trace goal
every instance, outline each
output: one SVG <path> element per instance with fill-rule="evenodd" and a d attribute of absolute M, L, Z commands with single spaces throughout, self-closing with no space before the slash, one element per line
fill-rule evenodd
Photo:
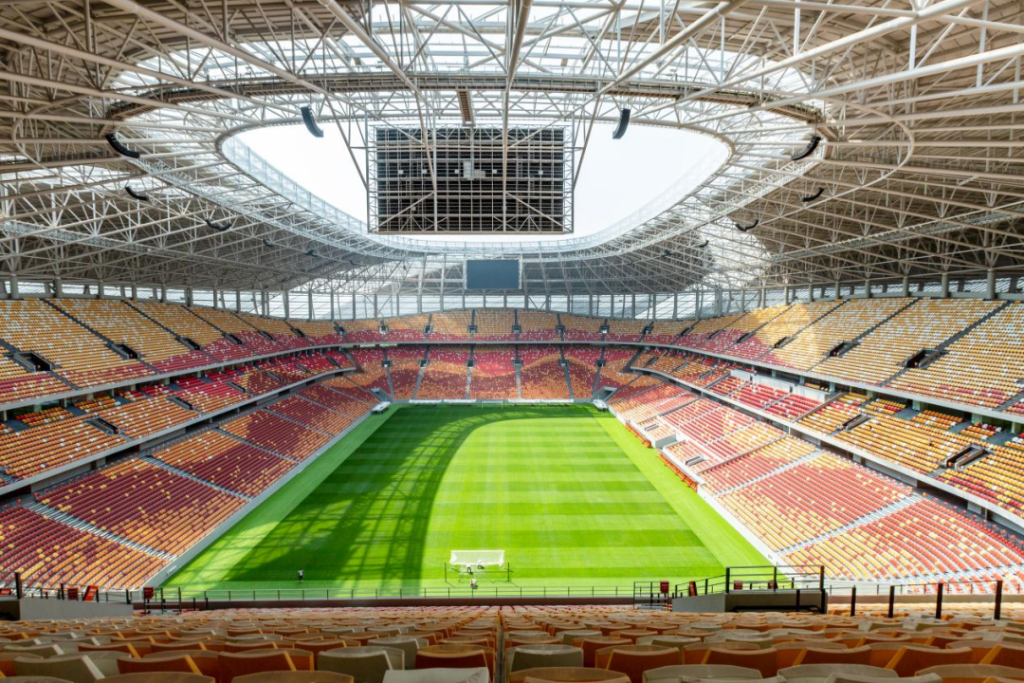
<path fill-rule="evenodd" d="M 469 566 L 475 568 L 484 569 L 488 567 L 499 567 L 505 563 L 504 556 L 504 550 L 451 550 L 449 564 L 454 568 L 462 568 Z"/>
<path fill-rule="evenodd" d="M 460 581 L 469 581 L 475 585 L 479 581 L 511 581 L 511 568 L 505 561 L 505 555 L 504 550 L 495 550 L 451 550 L 448 564 L 445 565 L 445 579 L 447 583 L 450 570 L 454 573 Z"/>

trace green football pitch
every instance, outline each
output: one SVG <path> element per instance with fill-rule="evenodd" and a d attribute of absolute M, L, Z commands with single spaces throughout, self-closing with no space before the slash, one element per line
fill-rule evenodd
<path fill-rule="evenodd" d="M 464 585 L 467 581 L 443 570 L 452 549 L 501 549 L 513 571 L 511 583 L 521 586 L 632 586 L 633 580 L 679 580 L 719 575 L 725 566 L 769 564 L 763 557 L 614 418 L 589 406 L 464 405 L 460 406 L 396 406 L 383 415 L 371 416 L 163 584 L 188 589 L 297 588 L 297 569 L 305 570 L 304 587 L 383 588 Z M 489 573 L 481 584 L 500 581 Z"/>

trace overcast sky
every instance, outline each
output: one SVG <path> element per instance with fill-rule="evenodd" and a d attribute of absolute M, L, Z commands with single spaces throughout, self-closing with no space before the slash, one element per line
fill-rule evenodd
<path fill-rule="evenodd" d="M 684 131 L 638 126 L 631 126 L 622 140 L 612 140 L 612 125 L 598 125 L 593 132 L 576 189 L 575 202 L 575 236 L 588 235 L 607 227 L 641 208 L 670 187 L 678 184 L 690 164 L 710 154 L 726 154 L 723 146 L 705 136 Z M 340 135 L 335 127 L 324 125 L 325 137 L 319 140 L 310 135 L 302 125 L 260 128 L 243 134 L 240 138 L 258 154 L 310 191 L 361 220 L 366 220 L 366 193 Z M 363 164 L 365 152 L 356 149 L 356 155 Z M 688 188 L 679 188 L 680 195 Z"/>

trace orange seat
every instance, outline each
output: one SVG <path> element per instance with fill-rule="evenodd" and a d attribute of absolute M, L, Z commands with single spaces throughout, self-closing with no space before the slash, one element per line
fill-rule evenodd
<path fill-rule="evenodd" d="M 178 641 L 167 643 L 159 643 L 153 644 L 152 651 L 154 653 L 171 652 L 183 650 L 207 650 L 205 642 L 201 640 L 195 641 Z"/>
<path fill-rule="evenodd" d="M 117 661 L 119 672 L 123 674 L 158 672 L 175 672 L 201 674 L 201 671 L 189 655 L 169 653 L 159 657 L 149 657 L 142 659 L 122 658 Z"/>
<path fill-rule="evenodd" d="M 1024 644 L 1002 642 L 994 647 L 981 659 L 980 663 L 1007 666 L 1017 668 L 1024 668 Z"/>
<path fill-rule="evenodd" d="M 346 674 L 322 671 L 299 671 L 295 672 L 268 672 L 237 677 L 234 683 L 354 683 L 354 678 Z"/>
<path fill-rule="evenodd" d="M 448 644 L 442 644 L 419 649 L 416 654 L 416 669 L 441 668 L 471 668 L 484 667 L 493 673 L 493 651 L 476 645 Z M 487 657 L 490 651 L 491 656 Z"/>
<path fill-rule="evenodd" d="M 643 683 L 643 675 L 645 671 L 666 666 L 680 665 L 682 661 L 682 652 L 676 648 L 650 645 L 634 645 L 630 646 L 613 646 L 605 668 L 611 671 L 617 671 L 628 676 L 632 683 Z"/>
<path fill-rule="evenodd" d="M 509 677 L 509 683 L 522 683 L 528 679 L 532 681 L 551 681 L 555 683 L 629 683 L 629 679 L 624 674 L 596 668 L 549 667 L 543 668 L 526 669 L 514 672 Z"/>
<path fill-rule="evenodd" d="M 949 664 L 969 664 L 971 657 L 971 652 L 969 648 L 940 649 L 914 645 L 907 645 L 901 649 L 886 667 L 894 671 L 901 677 L 907 677 L 914 676 L 919 670 L 935 666 Z"/>
<path fill-rule="evenodd" d="M 10 677 L 15 676 L 14 664 L 14 660 L 18 658 L 34 659 L 44 659 L 39 655 L 15 652 L 0 652 L 0 674 L 6 677 Z"/>
<path fill-rule="evenodd" d="M 596 667 L 596 651 L 613 646 L 622 646 L 630 644 L 630 640 L 615 638 L 608 636 L 576 639 L 573 643 L 574 646 L 579 647 L 583 650 L 583 658 L 584 668 L 589 668 Z"/>
<path fill-rule="evenodd" d="M 276 645 L 276 641 L 254 641 L 250 642 L 229 642 L 224 644 L 223 648 L 223 652 L 234 653 L 239 653 L 249 651 L 268 649 L 277 649 Z"/>
<path fill-rule="evenodd" d="M 320 652 L 346 647 L 346 641 L 339 639 L 325 639 L 319 640 L 299 641 L 292 643 L 292 648 L 295 649 L 307 651 L 313 654 L 314 656 Z"/>
<path fill-rule="evenodd" d="M 826 640 L 808 641 L 798 641 L 775 642 L 774 646 L 777 651 L 777 669 L 789 668 L 794 665 L 806 649 L 812 647 L 831 650 L 836 649 L 843 650 L 847 649 L 840 643 Z"/>
<path fill-rule="evenodd" d="M 773 648 L 769 648 L 750 650 L 744 650 L 726 649 L 718 647 L 716 642 L 706 653 L 702 664 L 726 664 L 755 669 L 761 672 L 763 677 L 767 678 L 777 675 L 777 651 Z"/>
<path fill-rule="evenodd" d="M 202 650 L 179 650 L 168 652 L 157 652 L 147 655 L 142 659 L 149 659 L 163 657 L 167 655 L 188 655 L 199 670 L 201 674 L 217 679 L 219 675 L 218 653 L 210 651 Z"/>
<path fill-rule="evenodd" d="M 868 664 L 871 658 L 872 650 L 866 646 L 847 649 L 841 648 L 837 649 L 827 648 L 822 648 L 818 646 L 811 646 L 805 648 L 793 665 L 814 664 Z"/>
<path fill-rule="evenodd" d="M 223 652 L 218 655 L 218 661 L 220 672 L 220 683 L 231 683 L 236 676 L 273 671 L 296 671 L 297 669 L 288 652 L 280 651 L 262 651 L 264 652 L 237 653 Z"/>
<path fill-rule="evenodd" d="M 83 644 L 78 647 L 79 652 L 87 653 L 88 652 L 105 652 L 109 651 L 118 652 L 122 652 L 133 658 L 137 658 L 152 651 L 150 647 L 143 646 L 139 648 L 132 644 L 128 643 L 116 643 L 118 644 L 98 645 L 91 645 Z"/>
<path fill-rule="evenodd" d="M 723 650 L 736 651 L 742 650 L 749 651 L 762 649 L 758 644 L 739 641 L 726 641 L 728 642 L 706 643 L 697 643 L 683 646 L 683 664 L 699 664 L 703 663 L 708 651 L 712 648 L 715 648 Z"/>

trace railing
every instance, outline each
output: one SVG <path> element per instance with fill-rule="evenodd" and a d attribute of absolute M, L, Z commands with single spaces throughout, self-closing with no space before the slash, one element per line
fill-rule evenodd
<path fill-rule="evenodd" d="M 825 591 L 825 567 L 818 565 L 778 565 L 774 566 L 758 566 L 728 567 L 723 575 L 677 584 L 674 589 L 674 597 L 695 597 L 704 595 L 725 594 L 737 591 L 777 591 L 781 590 L 796 591 L 806 590 Z"/>

